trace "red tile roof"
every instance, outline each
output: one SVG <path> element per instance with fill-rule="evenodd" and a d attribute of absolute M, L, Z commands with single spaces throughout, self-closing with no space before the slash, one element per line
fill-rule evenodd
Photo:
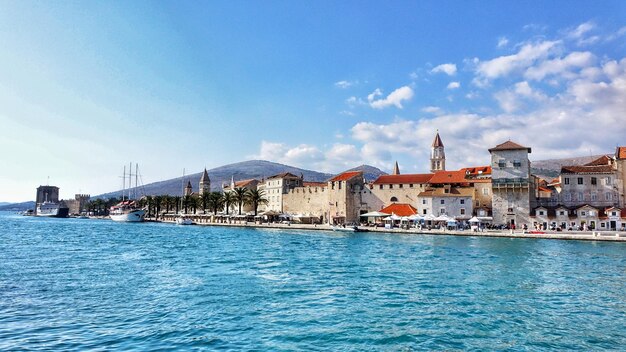
<path fill-rule="evenodd" d="M 611 160 L 608 156 L 604 155 L 599 158 L 592 161 L 584 165 L 585 166 L 602 166 L 609 165 L 611 164 Z"/>
<path fill-rule="evenodd" d="M 267 177 L 267 179 L 284 178 L 299 178 L 299 177 L 293 174 L 288 172 L 283 172 L 285 173 L 282 173 L 274 175 Z"/>
<path fill-rule="evenodd" d="M 544 192 L 550 192 L 551 194 L 551 190 L 547 188 L 543 187 L 539 186 L 541 187 L 538 187 L 539 191 Z"/>
<path fill-rule="evenodd" d="M 235 182 L 235 188 L 244 187 L 257 180 L 255 179 L 246 179 L 248 180 L 244 180 Z"/>
<path fill-rule="evenodd" d="M 351 179 L 355 177 L 360 176 L 362 177 L 363 173 L 362 171 L 347 171 L 342 173 L 335 176 L 329 180 L 330 182 L 337 181 L 345 181 Z"/>
<path fill-rule="evenodd" d="M 609 165 L 602 165 L 600 166 L 562 166 L 561 171 L 562 174 L 573 174 L 594 173 L 613 173 L 613 168 Z"/>
<path fill-rule="evenodd" d="M 626 159 L 626 147 L 622 146 L 623 147 L 617 147 L 616 154 L 616 158 L 619 159 Z"/>
<path fill-rule="evenodd" d="M 493 172 L 491 166 L 481 166 L 477 167 L 471 167 L 460 169 L 468 173 L 469 175 L 474 176 L 485 175 L 489 175 Z"/>
<path fill-rule="evenodd" d="M 526 149 L 530 154 L 531 152 L 531 148 L 522 146 L 516 143 L 509 140 L 509 141 L 500 144 L 493 148 L 489 148 L 489 152 L 493 151 L 512 150 L 521 150 Z"/>
<path fill-rule="evenodd" d="M 425 184 L 429 182 L 433 174 L 402 174 L 398 175 L 382 175 L 377 178 L 372 184 Z"/>
<path fill-rule="evenodd" d="M 466 178 L 466 173 L 462 169 L 458 171 L 437 171 L 430 180 L 429 184 L 441 184 L 462 183 L 466 183 L 470 182 Z"/>
<path fill-rule="evenodd" d="M 392 213 L 398 216 L 408 216 L 412 215 L 417 214 L 417 209 L 410 205 L 411 204 L 401 203 L 397 203 L 387 206 L 379 211 L 385 213 L 389 214 L 393 214 Z"/>

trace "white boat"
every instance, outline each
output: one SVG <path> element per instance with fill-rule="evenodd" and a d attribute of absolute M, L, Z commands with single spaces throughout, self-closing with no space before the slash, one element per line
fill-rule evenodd
<path fill-rule="evenodd" d="M 132 165 L 131 163 L 128 176 L 128 199 L 125 201 L 126 173 L 126 169 L 124 166 L 122 197 L 122 201 L 116 205 L 115 205 L 110 208 L 109 215 L 112 220 L 118 222 L 143 222 L 146 214 L 146 210 L 139 208 L 134 200 L 131 200 L 132 174 Z M 136 165 L 136 171 L 134 175 L 136 181 L 135 190 L 137 190 L 138 165 Z"/>
<path fill-rule="evenodd" d="M 60 204 L 58 203 L 48 201 L 44 201 L 44 202 L 38 205 L 37 208 L 36 215 L 42 217 L 55 217 L 59 214 Z"/>
<path fill-rule="evenodd" d="M 176 218 L 176 224 L 179 225 L 193 225 L 193 221 L 190 218 L 186 217 L 185 217 L 181 214 L 180 216 Z"/>
<path fill-rule="evenodd" d="M 184 215 L 184 214 L 181 209 L 180 214 L 176 217 L 175 221 L 177 225 L 192 225 L 193 221 L 189 218 L 185 216 Z M 183 175 L 181 183 L 182 183 L 182 192 L 180 208 L 182 209 L 183 207 L 183 200 L 185 196 L 184 179 L 185 175 L 185 171 L 183 168 Z"/>

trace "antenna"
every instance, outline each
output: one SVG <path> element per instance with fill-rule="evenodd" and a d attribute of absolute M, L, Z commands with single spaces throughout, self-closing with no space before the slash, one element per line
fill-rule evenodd
<path fill-rule="evenodd" d="M 47 176 L 47 181 L 46 185 L 49 186 L 49 180 L 50 176 Z"/>

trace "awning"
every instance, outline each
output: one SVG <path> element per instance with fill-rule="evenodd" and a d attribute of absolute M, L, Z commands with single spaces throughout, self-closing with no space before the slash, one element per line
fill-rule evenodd
<path fill-rule="evenodd" d="M 360 215 L 360 217 L 385 217 L 391 215 L 389 214 L 377 211 L 372 211 L 374 212 L 370 212 Z"/>

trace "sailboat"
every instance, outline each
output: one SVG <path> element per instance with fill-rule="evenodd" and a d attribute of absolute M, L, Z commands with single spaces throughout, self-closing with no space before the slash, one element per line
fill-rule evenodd
<path fill-rule="evenodd" d="M 183 176 L 181 182 L 182 187 L 181 198 L 180 211 L 178 215 L 175 220 L 177 225 L 192 225 L 193 221 L 189 218 L 184 215 L 183 210 L 183 203 L 185 195 L 184 178 L 185 174 L 185 170 L 183 168 Z"/>
<path fill-rule="evenodd" d="M 113 221 L 122 222 L 140 222 L 144 221 L 146 210 L 139 208 L 135 198 L 131 200 L 132 174 L 132 162 L 129 167 L 128 180 L 128 199 L 125 199 L 126 175 L 126 168 L 124 165 L 123 178 L 122 198 L 121 202 L 115 205 L 110 208 L 110 217 Z M 138 164 L 136 164 L 135 179 L 135 197 L 136 199 L 136 192 L 138 185 Z"/>

